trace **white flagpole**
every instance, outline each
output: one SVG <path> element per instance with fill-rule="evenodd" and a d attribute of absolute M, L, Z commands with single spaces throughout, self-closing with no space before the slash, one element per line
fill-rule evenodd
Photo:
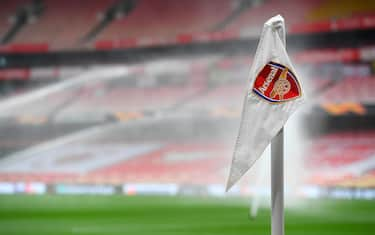
<path fill-rule="evenodd" d="M 272 211 L 271 220 L 271 235 L 284 235 L 284 177 L 283 166 L 284 168 L 283 159 L 284 161 L 283 146 L 284 142 L 283 129 L 273 138 L 271 144 L 271 213 Z"/>
<path fill-rule="evenodd" d="M 284 133 L 283 127 L 278 134 L 274 137 L 271 143 L 271 235 L 284 235 Z M 285 46 L 286 37 L 285 26 L 279 24 L 275 24 L 273 29 L 277 30 L 279 35 Z"/>

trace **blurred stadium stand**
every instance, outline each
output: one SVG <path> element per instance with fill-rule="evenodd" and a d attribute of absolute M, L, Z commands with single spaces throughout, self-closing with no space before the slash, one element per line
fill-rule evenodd
<path fill-rule="evenodd" d="M 365 131 L 361 132 L 346 132 L 329 134 L 318 139 L 311 147 L 311 155 L 306 158 L 306 163 L 313 173 L 308 181 L 311 183 L 325 185 L 334 185 L 350 187 L 373 187 L 373 174 L 375 167 L 374 155 L 375 153 L 374 139 L 375 135 L 374 131 Z"/>
<path fill-rule="evenodd" d="M 370 1 L 362 1 L 354 3 L 348 1 L 338 4 L 334 1 L 309 1 L 305 2 L 290 0 L 281 2 L 277 1 L 221 0 L 214 3 L 208 0 L 183 2 L 154 0 L 150 1 L 125 0 L 119 1 L 110 0 L 100 1 L 68 1 L 60 2 L 49 0 L 20 1 L 4 1 L 5 8 L 0 9 L 0 31 L 2 36 L 3 50 L 19 52 L 18 47 L 22 47 L 25 51 L 39 51 L 68 49 L 86 46 L 101 49 L 139 47 L 162 44 L 183 44 L 195 41 L 207 41 L 246 38 L 258 35 L 262 25 L 269 15 L 283 14 L 289 23 L 288 30 L 292 33 L 326 32 L 330 31 L 370 29 L 375 27 L 374 4 Z M 15 26 L 17 30 L 13 33 Z"/>
<path fill-rule="evenodd" d="M 302 184 L 323 187 L 375 187 L 375 126 L 373 121 L 375 114 L 375 5 L 373 1 L 305 1 L 219 0 L 215 1 L 205 0 L 179 1 L 167 0 L 85 0 L 81 1 L 27 0 L 3 0 L 0 11 L 0 182 L 12 183 L 23 182 L 39 182 L 49 184 L 114 184 L 152 183 L 206 185 L 224 184 L 241 111 L 242 100 L 247 88 L 248 71 L 263 22 L 271 16 L 280 13 L 286 18 L 288 33 L 288 49 L 305 86 L 309 109 L 303 112 L 303 130 L 308 137 L 308 149 L 298 154 L 308 172 Z M 57 88 L 72 81 L 78 84 L 64 89 Z M 102 69 L 108 72 L 105 79 L 96 73 Z M 42 95 L 37 99 L 27 99 L 37 93 Z M 82 76 L 92 78 L 79 83 Z M 248 187 L 250 180 L 245 180 L 242 185 Z M 110 74 L 123 69 L 124 73 Z M 55 92 L 48 93 L 52 86 Z"/>

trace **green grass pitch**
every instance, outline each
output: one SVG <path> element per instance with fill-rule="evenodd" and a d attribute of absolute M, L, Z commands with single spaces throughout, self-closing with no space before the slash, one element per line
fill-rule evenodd
<path fill-rule="evenodd" d="M 105 235 L 116 234 L 140 235 L 147 234 L 153 235 L 166 234 L 196 235 L 205 234 L 220 235 L 224 234 L 229 235 L 254 234 L 259 235 L 270 234 L 270 209 L 262 209 L 255 220 L 248 220 L 248 200 L 230 198 L 222 199 L 187 197 L 93 196 L 19 196 L 0 196 L 0 235 L 23 234 L 53 235 L 66 234 L 101 234 Z M 311 200 L 305 202 L 304 205 L 286 210 L 286 235 L 324 235 L 375 234 L 375 201 L 359 201 Z"/>

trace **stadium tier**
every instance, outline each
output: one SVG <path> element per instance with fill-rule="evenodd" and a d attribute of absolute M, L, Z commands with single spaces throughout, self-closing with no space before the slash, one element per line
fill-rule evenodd
<path fill-rule="evenodd" d="M 137 183 L 145 182 L 152 183 L 162 182 L 165 183 L 191 184 L 204 185 L 218 183 L 225 179 L 228 160 L 227 156 L 230 154 L 230 147 L 216 143 L 184 143 L 180 144 L 176 144 L 168 144 L 155 151 L 138 156 L 126 161 L 118 163 L 112 166 L 94 171 L 89 174 L 90 178 L 108 178 L 114 180 Z"/>
<path fill-rule="evenodd" d="M 375 138 L 375 134 L 372 130 L 367 132 L 346 132 L 326 135 L 315 140 L 310 149 L 311 154 L 305 158 L 306 160 L 306 166 L 311 173 L 307 182 L 312 184 L 325 185 L 351 186 L 366 187 L 375 185 L 375 179 L 373 174 L 375 166 L 375 148 L 374 144 Z"/>
<path fill-rule="evenodd" d="M 194 64 L 188 61 L 182 62 L 178 67 L 184 67 L 184 71 L 178 75 L 171 72 L 159 72 L 146 65 L 138 68 L 142 72 L 136 72 L 108 83 L 103 82 L 84 84 L 77 89 L 57 91 L 48 96 L 48 102 L 44 99 L 27 102 L 16 109 L 1 113 L 0 117 L 15 117 L 21 122 L 37 118 L 41 122 L 46 122 L 51 118 L 59 121 L 79 119 L 89 117 L 95 120 L 104 120 L 110 116 L 120 118 L 132 113 L 136 116 L 142 116 L 146 114 L 170 111 L 176 109 L 181 113 L 198 115 L 203 114 L 210 114 L 220 117 L 239 117 L 243 98 L 246 92 L 247 62 L 238 63 L 234 60 L 219 60 L 203 65 L 200 72 L 195 71 Z M 333 115 L 345 114 L 348 109 L 362 115 L 367 112 L 365 106 L 372 107 L 375 103 L 373 88 L 375 84 L 375 78 L 371 76 L 368 68 L 363 66 L 355 66 L 347 65 L 337 73 L 337 66 L 330 66 L 322 65 L 319 69 L 319 77 L 315 74 L 308 75 L 308 69 L 315 71 L 316 66 L 305 70 L 306 83 L 310 85 L 307 90 L 310 99 L 329 113 Z M 54 80 L 58 70 L 51 69 L 44 72 L 34 72 L 38 75 L 45 74 L 46 78 L 31 77 L 25 80 L 36 81 L 43 79 Z M 16 93 L 21 96 L 22 92 L 27 96 L 26 92 L 21 90 Z M 58 78 L 62 84 L 64 83 L 64 78 Z M 22 71 L 14 73 L 23 75 Z M 146 73 L 147 69 L 152 71 Z"/>
<path fill-rule="evenodd" d="M 268 16 L 263 13 L 267 11 L 270 15 L 274 15 L 279 14 L 285 15 L 285 17 L 292 26 L 298 23 L 305 22 L 309 21 L 308 17 L 310 13 L 317 9 L 321 6 L 324 1 L 317 0 L 311 1 L 307 1 L 302 4 L 297 0 L 290 0 L 286 1 L 270 0 L 272 1 L 267 1 L 263 4 L 261 3 L 251 8 L 245 10 L 232 24 L 228 25 L 227 30 L 233 30 L 252 31 L 251 34 L 257 33 L 257 30 L 259 30 L 259 25 L 260 25 L 267 20 Z"/>
<path fill-rule="evenodd" d="M 168 183 L 202 185 L 213 184 L 221 184 L 225 181 L 232 148 L 226 144 L 205 141 L 197 142 L 186 142 L 163 143 L 103 144 L 73 144 L 35 153 L 28 151 L 14 154 L 2 160 L 0 166 L 0 182 L 34 182 L 57 183 L 117 184 L 128 183 Z M 330 134 L 315 140 L 307 155 L 301 156 L 306 177 L 302 184 L 306 185 L 333 186 L 353 186 L 364 187 L 375 186 L 374 170 L 375 166 L 375 148 L 373 144 L 375 139 L 375 132 L 350 132 Z"/>
<path fill-rule="evenodd" d="M 100 13 L 101 13 L 115 2 L 114 0 L 110 0 L 92 1 L 88 0 L 80 1 L 69 0 L 67 1 L 44 1 L 44 11 L 38 19 L 25 25 L 15 36 L 11 42 L 16 44 L 25 43 L 46 43 L 51 47 L 56 49 L 65 48 L 70 48 L 77 45 L 82 38 L 87 34 L 96 23 Z"/>
<path fill-rule="evenodd" d="M 355 102 L 365 104 L 375 104 L 375 94 L 373 90 L 375 86 L 375 77 L 359 77 L 357 78 L 348 78 L 344 79 L 339 83 L 335 86 L 325 92 L 323 96 L 323 102 L 330 103 Z"/>
<path fill-rule="evenodd" d="M 133 11 L 126 15 L 112 21 L 110 25 L 106 28 L 98 35 L 97 40 L 115 40 L 129 38 L 149 38 L 158 37 L 167 39 L 180 34 L 190 34 L 210 31 L 213 25 L 221 21 L 233 11 L 235 1 L 217 0 L 214 4 L 209 0 L 176 1 L 170 0 L 165 1 L 161 0 L 154 0 L 152 1 L 139 1 Z M 216 12 L 220 12 L 220 14 L 213 14 Z M 152 23 L 150 25 L 150 18 Z"/>
<path fill-rule="evenodd" d="M 53 151 L 49 151 L 35 155 L 14 156 L 2 161 L 0 173 L 0 181 L 7 182 L 34 182 L 57 183 L 62 182 L 85 183 L 105 183 L 109 184 L 134 183 L 181 183 L 200 184 L 217 183 L 223 181 L 226 175 L 224 169 L 228 163 L 229 148 L 216 143 L 177 143 L 168 145 L 152 144 L 114 145 L 91 146 L 85 145 L 69 145 L 69 148 L 62 147 L 57 152 Z M 15 160 L 20 157 L 24 160 L 21 162 Z M 210 171 L 209 177 L 205 174 Z"/>
<path fill-rule="evenodd" d="M 338 4 L 333 1 L 302 1 L 290 0 L 281 2 L 276 0 L 268 1 L 249 1 L 217 0 L 214 5 L 210 0 L 198 1 L 164 1 L 160 0 L 144 1 L 118 1 L 110 0 L 76 1 L 70 0 L 62 2 L 51 0 L 35 1 L 17 0 L 15 1 L 5 1 L 4 7 L 0 8 L 0 33 L 3 43 L 2 49 L 11 52 L 26 52 L 67 49 L 87 47 L 101 49 L 138 47 L 162 44 L 185 44 L 194 41 L 212 41 L 253 37 L 259 33 L 261 24 L 271 15 L 282 13 L 291 26 L 287 29 L 292 33 L 366 29 L 375 27 L 373 10 L 375 6 L 366 2 L 358 4 L 354 11 L 349 11 L 352 5 L 350 1 Z"/>

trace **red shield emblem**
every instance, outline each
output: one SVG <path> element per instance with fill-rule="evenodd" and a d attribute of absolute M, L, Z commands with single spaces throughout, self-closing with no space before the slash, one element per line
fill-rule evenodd
<path fill-rule="evenodd" d="M 296 77 L 290 69 L 283 65 L 274 62 L 270 62 L 266 64 L 256 77 L 253 88 L 253 92 L 260 96 L 262 98 L 270 102 L 274 103 L 287 101 L 295 99 L 301 96 L 301 90 L 300 85 Z"/>

